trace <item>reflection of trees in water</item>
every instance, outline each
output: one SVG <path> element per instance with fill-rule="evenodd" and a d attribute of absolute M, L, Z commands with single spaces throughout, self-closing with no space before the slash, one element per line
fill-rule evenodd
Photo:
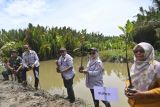
<path fill-rule="evenodd" d="M 111 63 L 105 62 L 104 65 L 104 69 L 105 67 L 106 74 L 110 76 L 113 71 L 120 79 L 125 80 L 127 77 L 127 68 L 125 63 Z"/>
<path fill-rule="evenodd" d="M 112 70 L 120 79 L 125 80 L 127 77 L 127 75 L 123 72 L 120 70 L 113 70 L 115 69 Z"/>

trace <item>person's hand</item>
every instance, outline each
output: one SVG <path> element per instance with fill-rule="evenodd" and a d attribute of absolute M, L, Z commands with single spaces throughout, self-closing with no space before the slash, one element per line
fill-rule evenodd
<path fill-rule="evenodd" d="M 127 88 L 125 90 L 125 94 L 128 98 L 133 99 L 141 99 L 145 97 L 145 92 L 139 90 L 135 90 L 133 91 L 132 89 L 132 91 Z"/>
<path fill-rule="evenodd" d="M 28 66 L 26 67 L 27 71 L 31 70 L 33 68 L 30 66 Z"/>
<path fill-rule="evenodd" d="M 55 62 L 58 67 L 59 65 L 58 64 L 58 60 L 55 61 Z"/>
<path fill-rule="evenodd" d="M 85 70 L 84 69 L 82 73 L 86 74 L 89 73 Z"/>
<path fill-rule="evenodd" d="M 57 67 L 56 69 L 57 73 L 60 73 L 60 69 Z"/>
<path fill-rule="evenodd" d="M 82 66 L 79 67 L 79 71 L 81 74 L 84 69 L 84 67 Z"/>
<path fill-rule="evenodd" d="M 138 92 L 137 91 L 135 88 L 131 88 L 125 87 L 125 94 L 127 97 L 134 93 Z"/>
<path fill-rule="evenodd" d="M 35 66 L 35 64 L 32 64 L 31 68 L 33 69 Z"/>
<path fill-rule="evenodd" d="M 17 75 L 19 71 L 18 68 L 16 71 L 15 69 L 15 74 Z"/>
<path fill-rule="evenodd" d="M 79 70 L 80 74 L 81 73 L 87 74 L 88 72 L 85 70 Z"/>
<path fill-rule="evenodd" d="M 10 68 L 10 69 L 13 73 L 15 69 L 14 68 Z"/>
<path fill-rule="evenodd" d="M 82 73 L 84 73 L 82 72 L 84 71 L 79 69 L 79 72 Z"/>
<path fill-rule="evenodd" d="M 11 72 L 14 72 L 12 73 L 16 75 L 17 73 L 15 69 Z"/>

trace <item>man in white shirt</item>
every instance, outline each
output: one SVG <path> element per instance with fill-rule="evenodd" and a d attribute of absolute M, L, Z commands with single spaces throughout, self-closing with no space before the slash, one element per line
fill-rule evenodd
<path fill-rule="evenodd" d="M 73 65 L 73 59 L 69 54 L 68 55 L 66 50 L 65 48 L 61 48 L 60 51 L 61 56 L 59 58 L 56 62 L 57 66 L 57 69 L 58 73 L 61 73 L 63 79 L 64 85 L 67 90 L 68 97 L 66 98 L 69 99 L 70 103 L 73 103 L 75 101 L 75 97 L 73 87 L 72 88 L 73 83 L 73 79 L 75 75 Z"/>
<path fill-rule="evenodd" d="M 25 45 L 23 46 L 24 50 L 24 54 L 23 52 L 22 57 L 23 71 L 22 73 L 23 79 L 24 84 L 26 84 L 26 72 L 32 69 L 33 69 L 33 71 L 35 79 L 35 84 L 34 84 L 36 91 L 38 89 L 39 77 L 39 65 L 40 67 L 39 59 L 36 52 L 34 50 L 30 50 L 30 49 L 29 45 Z"/>

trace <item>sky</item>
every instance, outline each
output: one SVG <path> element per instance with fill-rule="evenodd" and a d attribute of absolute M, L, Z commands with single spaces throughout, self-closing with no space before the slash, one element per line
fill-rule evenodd
<path fill-rule="evenodd" d="M 122 30 L 119 30 L 118 26 L 125 26 L 125 24 L 128 19 L 132 21 L 136 19 L 135 15 L 140 12 L 139 11 L 139 7 L 143 7 L 143 8 L 148 10 L 148 6 L 153 6 L 152 0 L 0 0 L 0 29 L 4 29 L 8 30 L 13 29 L 20 29 L 18 28 L 24 29 L 28 27 L 28 23 L 32 23 L 35 27 L 38 24 L 46 27 L 53 27 L 57 26 L 60 27 L 67 26 L 65 27 L 70 27 L 73 29 L 79 30 L 86 29 L 88 33 L 92 32 L 105 34 L 105 36 L 110 35 L 117 35 L 122 34 Z"/>

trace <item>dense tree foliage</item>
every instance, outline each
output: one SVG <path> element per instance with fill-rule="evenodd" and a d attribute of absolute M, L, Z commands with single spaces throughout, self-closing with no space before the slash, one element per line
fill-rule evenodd
<path fill-rule="evenodd" d="M 80 53 L 81 44 L 81 40 L 80 40 L 83 35 L 84 39 L 83 46 L 84 51 L 87 51 L 89 48 L 94 47 L 98 48 L 100 51 L 110 49 L 122 49 L 124 48 L 123 44 L 124 44 L 123 38 L 120 36 L 121 37 L 115 36 L 104 36 L 103 34 L 99 33 L 87 33 L 87 31 L 88 30 L 84 29 L 80 31 L 77 31 L 68 27 L 63 27 L 57 28 L 59 27 L 54 27 L 50 28 L 41 26 L 40 25 L 34 26 L 30 23 L 29 22 L 28 28 L 21 30 L 23 29 L 15 30 L 11 29 L 13 30 L 5 31 L 3 28 L 0 32 L 0 47 L 1 53 L 4 53 L 4 55 L 9 56 L 10 50 L 14 48 L 19 50 L 18 51 L 21 53 L 23 52 L 22 46 L 27 43 L 28 44 L 29 44 L 31 48 L 37 52 L 41 60 L 45 60 L 53 58 L 56 58 L 58 55 L 58 51 L 60 47 L 65 47 L 71 55 L 79 55 Z"/>
<path fill-rule="evenodd" d="M 140 13 L 136 14 L 137 20 L 133 22 L 134 24 L 133 36 L 133 40 L 137 43 L 142 42 L 142 41 L 151 43 L 155 48 L 156 49 L 158 49 L 160 46 L 160 1 L 158 0 L 153 0 L 154 4 L 154 6 L 153 7 L 149 7 L 149 10 L 144 10 L 143 7 L 140 7 Z"/>

